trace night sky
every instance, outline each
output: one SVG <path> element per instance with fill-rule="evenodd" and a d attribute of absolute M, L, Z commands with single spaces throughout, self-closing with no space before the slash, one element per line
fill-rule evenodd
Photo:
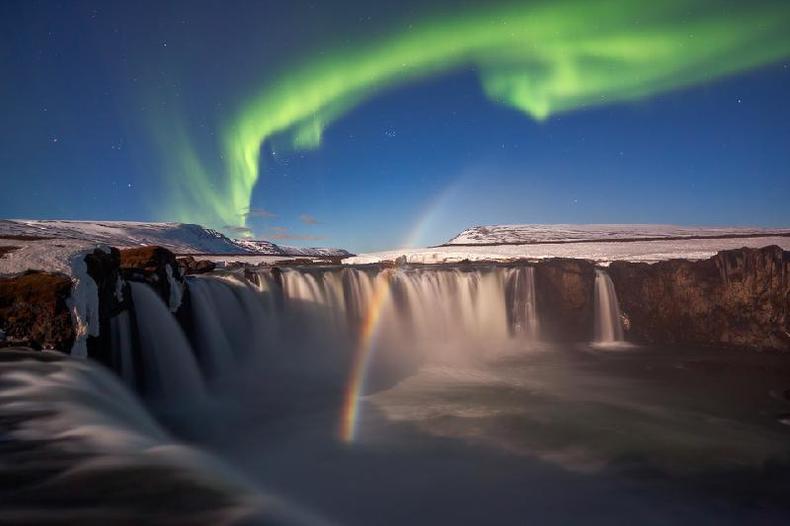
<path fill-rule="evenodd" d="M 2 217 L 188 221 L 292 245 L 335 246 L 362 251 L 442 242 L 468 225 L 504 223 L 665 223 L 699 225 L 790 226 L 790 3 L 682 0 L 653 1 L 453 2 L 305 2 L 291 1 L 49 2 L 0 1 L 0 208 Z"/>

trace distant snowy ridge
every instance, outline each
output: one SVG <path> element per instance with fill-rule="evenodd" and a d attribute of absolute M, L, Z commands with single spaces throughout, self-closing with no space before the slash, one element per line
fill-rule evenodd
<path fill-rule="evenodd" d="M 661 240 L 741 238 L 775 236 L 790 236 L 790 228 L 722 227 L 701 227 L 643 224 L 557 224 L 551 225 L 529 224 L 505 225 L 477 226 L 465 230 L 441 246 L 509 245 L 522 244 L 569 243 L 618 241 L 656 241 Z"/>
<path fill-rule="evenodd" d="M 306 248 L 278 245 L 266 240 L 255 240 L 235 239 L 234 242 L 239 246 L 247 250 L 247 254 L 260 255 L 283 256 L 335 257 L 347 257 L 353 255 L 344 249 L 328 248 L 320 248 L 314 247 Z"/>
<path fill-rule="evenodd" d="M 442 246 L 423 248 L 409 248 L 357 255 L 343 260 L 344 264 L 408 263 L 413 264 L 451 264 L 465 262 L 530 260 L 535 261 L 548 258 L 573 258 L 591 260 L 605 266 L 613 261 L 624 261 L 652 263 L 677 258 L 696 260 L 709 258 L 719 251 L 747 247 L 758 248 L 774 244 L 790 251 L 790 229 L 726 227 L 688 227 L 665 225 L 622 225 L 508 225 L 480 226 L 467 229 Z"/>
<path fill-rule="evenodd" d="M 122 248 L 138 246 L 161 246 L 178 254 L 229 254 L 252 255 L 301 256 L 346 257 L 351 254 L 343 249 L 282 247 L 268 241 L 258 240 L 242 240 L 232 239 L 217 231 L 196 224 L 176 223 L 159 223 L 116 221 L 21 220 L 0 220 L 0 237 L 37 237 L 74 240 L 107 245 Z"/>

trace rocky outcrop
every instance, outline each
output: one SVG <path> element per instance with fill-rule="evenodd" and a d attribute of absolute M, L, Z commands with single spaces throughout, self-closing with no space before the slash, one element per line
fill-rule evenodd
<path fill-rule="evenodd" d="M 594 266 L 590 261 L 571 259 L 549 259 L 535 265 L 535 282 L 537 309 L 540 319 L 542 338 L 555 341 L 587 341 L 591 338 L 593 319 L 593 287 L 595 276 Z"/>
<path fill-rule="evenodd" d="M 673 260 L 650 264 L 615 262 L 610 265 L 608 272 L 614 283 L 623 312 L 631 322 L 627 338 L 636 342 L 663 343 L 721 344 L 752 348 L 790 350 L 790 253 L 775 246 L 758 249 L 746 248 L 721 252 L 709 259 L 701 261 Z"/>
<path fill-rule="evenodd" d="M 28 271 L 18 275 L 0 278 L 0 330 L 3 334 L 0 345 L 22 344 L 39 349 L 55 349 L 67 352 L 71 350 L 77 335 L 74 316 L 74 305 L 70 304 L 74 293 L 74 283 L 71 277 L 64 274 L 36 271 Z M 102 357 L 110 352 L 109 329 L 110 318 L 120 308 L 119 252 L 115 249 L 97 249 L 84 255 L 84 259 L 88 275 L 96 284 L 98 312 L 98 335 L 88 335 L 86 343 L 88 354 L 94 357 Z"/>
<path fill-rule="evenodd" d="M 120 277 L 120 253 L 118 249 L 112 248 L 105 250 L 95 250 L 84 257 L 88 274 L 97 285 L 99 313 L 99 329 L 98 334 L 87 338 L 87 350 L 89 356 L 108 365 L 112 365 L 112 345 L 110 325 L 112 317 L 116 315 L 123 310 L 130 308 L 128 288 Z"/>
<path fill-rule="evenodd" d="M 13 246 L 0 246 L 0 258 L 4 257 L 3 256 L 12 252 L 19 249 L 21 247 Z"/>
<path fill-rule="evenodd" d="M 187 257 L 182 257 L 177 260 L 181 268 L 182 274 L 187 275 L 202 274 L 210 272 L 216 269 L 216 263 L 209 260 L 197 260 L 191 256 L 185 256 Z"/>
<path fill-rule="evenodd" d="M 70 349 L 75 339 L 75 333 L 71 313 L 67 301 L 71 294 L 72 282 L 69 277 L 61 274 L 33 271 L 29 271 L 19 275 L 0 279 L 0 345 L 22 344 L 37 349 Z"/>
<path fill-rule="evenodd" d="M 165 248 L 153 246 L 134 248 L 120 250 L 120 268 L 122 277 L 127 280 L 148 283 L 160 296 L 172 311 L 176 311 L 180 306 L 184 290 L 183 281 L 179 264 L 174 254 Z"/>

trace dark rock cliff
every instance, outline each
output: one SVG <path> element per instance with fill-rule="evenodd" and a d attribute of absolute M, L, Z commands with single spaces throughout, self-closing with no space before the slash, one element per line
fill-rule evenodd
<path fill-rule="evenodd" d="M 552 341 L 587 341 L 591 338 L 594 312 L 593 297 L 593 289 L 595 277 L 595 268 L 592 262 L 584 260 L 568 259 L 551 259 L 535 264 L 535 281 L 537 312 L 540 319 L 541 338 Z"/>
<path fill-rule="evenodd" d="M 724 251 L 709 259 L 701 261 L 673 260 L 650 264 L 615 262 L 610 265 L 608 272 L 614 283 L 623 312 L 630 321 L 629 340 L 647 343 L 682 343 L 717 344 L 766 349 L 790 350 L 790 253 L 774 246 L 757 249 L 746 248 Z"/>

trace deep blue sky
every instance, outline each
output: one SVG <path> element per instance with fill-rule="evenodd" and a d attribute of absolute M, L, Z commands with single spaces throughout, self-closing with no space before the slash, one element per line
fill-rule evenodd
<path fill-rule="evenodd" d="M 790 59 L 717 81 L 631 103 L 609 105 L 563 113 L 539 124 L 517 111 L 485 99 L 474 71 L 461 71 L 433 77 L 380 93 L 329 126 L 318 151 L 280 153 L 276 144 L 261 149 L 265 166 L 253 197 L 253 206 L 271 211 L 277 217 L 251 219 L 250 225 L 260 238 L 282 237 L 285 244 L 342 246 L 359 252 L 402 245 L 419 222 L 423 227 L 416 244 L 440 243 L 469 225 L 502 223 L 578 223 L 603 222 L 789 226 L 790 222 Z M 171 220 L 160 199 L 166 179 L 164 153 L 151 130 L 177 106 L 187 128 L 208 153 L 215 149 L 216 127 L 242 93 L 296 56 L 320 52 L 323 41 L 341 39 L 345 31 L 373 32 L 393 19 L 407 19 L 420 9 L 418 1 L 380 7 L 367 2 L 337 6 L 296 2 L 167 2 L 140 3 L 7 1 L 0 4 L 0 209 L 3 217 L 150 220 Z M 303 213 L 315 218 L 319 224 L 304 224 Z"/>

